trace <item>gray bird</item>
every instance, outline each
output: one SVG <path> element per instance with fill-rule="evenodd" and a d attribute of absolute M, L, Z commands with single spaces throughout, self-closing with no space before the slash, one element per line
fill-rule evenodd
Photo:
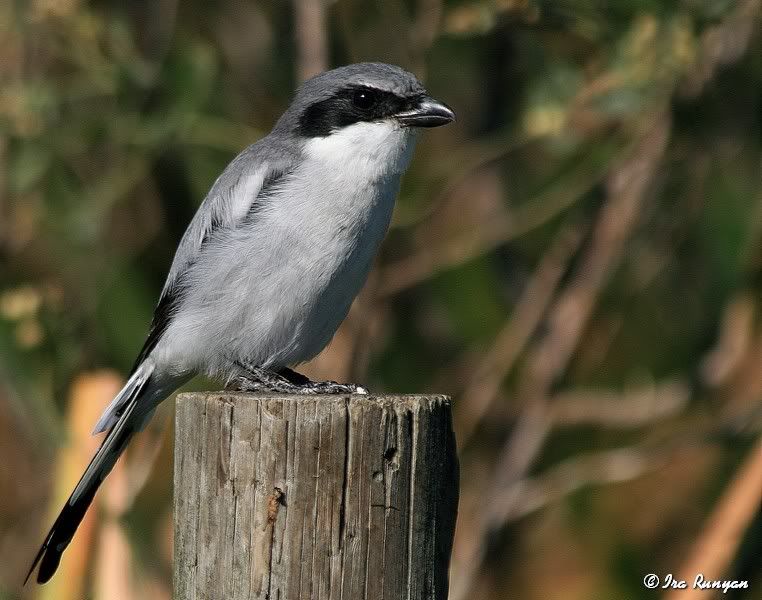
<path fill-rule="evenodd" d="M 359 385 L 312 381 L 288 368 L 315 357 L 331 339 L 363 285 L 388 226 L 401 178 L 411 159 L 417 128 L 441 126 L 455 120 L 452 109 L 430 97 L 415 76 L 395 66 L 378 63 L 363 63 L 341 67 L 316 76 L 301 85 L 292 103 L 267 136 L 242 151 L 217 179 L 192 220 L 179 245 L 154 314 L 146 342 L 125 385 L 97 422 L 94 433 L 108 433 L 53 525 L 27 574 L 27 579 L 39 563 L 38 583 L 50 580 L 99 487 L 134 434 L 143 428 L 160 402 L 197 373 L 209 375 L 239 389 L 297 393 L 365 393 Z"/>

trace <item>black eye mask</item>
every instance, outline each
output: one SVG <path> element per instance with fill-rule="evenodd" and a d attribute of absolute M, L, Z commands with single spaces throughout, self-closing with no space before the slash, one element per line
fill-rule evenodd
<path fill-rule="evenodd" d="M 364 86 L 350 86 L 341 90 L 329 98 L 314 103 L 307 108 L 299 118 L 299 133 L 305 137 L 324 137 L 337 130 L 352 124 L 360 122 L 372 122 L 391 117 L 415 106 L 418 96 L 405 98 L 390 92 Z"/>

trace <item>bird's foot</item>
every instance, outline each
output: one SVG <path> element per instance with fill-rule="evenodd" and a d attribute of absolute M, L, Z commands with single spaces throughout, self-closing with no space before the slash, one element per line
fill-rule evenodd
<path fill-rule="evenodd" d="M 331 381 L 312 381 L 304 375 L 287 368 L 282 369 L 276 372 L 259 367 L 254 367 L 238 363 L 241 369 L 238 375 L 230 380 L 229 385 L 238 391 L 255 392 L 272 392 L 288 394 L 307 394 L 311 395 L 326 394 L 368 394 L 368 390 L 362 386 L 355 384 L 344 384 Z"/>
<path fill-rule="evenodd" d="M 307 394 L 368 394 L 368 390 L 364 387 L 357 384 L 349 383 L 338 383 L 334 381 L 312 381 L 307 377 L 289 368 L 284 368 L 277 372 L 282 377 L 299 388 L 296 393 Z"/>
<path fill-rule="evenodd" d="M 251 392 L 272 392 L 292 394 L 297 392 L 298 386 L 290 381 L 280 374 L 264 368 L 251 366 L 238 363 L 239 371 L 237 375 L 230 380 L 228 386 L 238 391 Z"/>
<path fill-rule="evenodd" d="M 322 394 L 359 394 L 366 395 L 369 393 L 366 388 L 357 384 L 347 383 L 338 383 L 334 381 L 310 381 L 301 386 L 298 393 L 315 395 Z"/>

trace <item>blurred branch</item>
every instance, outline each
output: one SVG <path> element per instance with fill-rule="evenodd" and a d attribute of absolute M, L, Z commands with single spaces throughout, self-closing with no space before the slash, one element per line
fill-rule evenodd
<path fill-rule="evenodd" d="M 698 445 L 714 444 L 720 439 L 726 440 L 730 439 L 737 440 L 748 439 L 748 434 L 758 435 L 760 428 L 758 424 L 744 432 L 739 431 L 734 421 L 728 419 L 717 423 L 713 420 L 706 420 L 702 423 L 695 422 L 675 436 L 659 441 L 645 441 L 633 446 L 575 456 L 561 462 L 532 477 L 521 478 L 501 492 L 494 502 L 495 512 L 500 514 L 501 524 L 516 520 L 538 509 L 561 500 L 566 496 L 587 485 L 599 484 L 604 485 L 632 480 L 646 473 L 657 469 L 670 460 L 678 453 Z M 750 453 L 747 463 L 754 461 L 758 449 Z M 707 571 L 683 569 L 683 573 L 695 573 Z M 762 469 L 759 464 L 754 467 L 754 477 L 760 476 L 755 469 Z M 742 478 L 740 471 L 731 487 Z M 696 551 L 695 558 L 699 558 L 701 553 Z M 726 497 L 732 495 L 728 489 Z"/>
<path fill-rule="evenodd" d="M 440 271 L 460 265 L 481 256 L 514 239 L 547 223 L 560 214 L 591 189 L 606 175 L 604 165 L 594 165 L 586 162 L 578 168 L 577 176 L 569 178 L 563 186 L 543 192 L 525 204 L 510 212 L 508 227 L 503 221 L 486 221 L 478 230 L 460 231 L 459 237 L 444 241 L 439 247 L 425 246 L 418 249 L 415 254 L 383 267 L 381 271 L 380 294 L 392 295 L 428 279 Z"/>
<path fill-rule="evenodd" d="M 699 417 L 688 422 L 677 433 L 673 433 L 667 438 L 646 440 L 634 446 L 574 456 L 555 465 L 532 477 L 518 478 L 514 483 L 500 491 L 490 506 L 499 517 L 499 522 L 503 524 L 520 518 L 549 504 L 557 502 L 585 485 L 617 483 L 634 479 L 645 473 L 659 468 L 676 454 L 688 448 L 731 440 L 743 440 L 762 431 L 762 424 L 752 422 L 761 406 L 756 406 L 747 412 L 743 419 L 745 426 L 741 431 L 735 418 L 721 419 Z M 682 385 L 676 381 L 664 385 L 665 389 L 674 388 L 677 395 Z M 594 417 L 588 420 L 577 423 L 597 422 Z M 604 418 L 602 425 L 610 425 L 609 421 Z"/>
<path fill-rule="evenodd" d="M 759 440 L 736 475 L 720 500 L 694 545 L 692 553 L 679 570 L 675 578 L 692 582 L 700 572 L 706 580 L 720 579 L 727 569 L 734 556 L 748 526 L 757 513 L 762 502 L 762 440 Z M 706 591 L 692 588 L 689 583 L 689 588 L 682 590 L 672 590 L 665 595 L 665 600 L 687 600 L 706 597 Z"/>
<path fill-rule="evenodd" d="M 752 343 L 755 311 L 755 302 L 749 293 L 739 295 L 729 301 L 721 318 L 718 340 L 714 348 L 709 352 L 700 365 L 700 372 L 704 383 L 709 386 L 716 387 L 726 382 L 737 370 L 742 363 L 744 358 L 749 354 Z"/>
<path fill-rule="evenodd" d="M 297 49 L 297 76 L 299 81 L 303 81 L 321 72 L 326 70 L 328 62 L 327 57 L 327 42 L 326 37 L 324 0 L 294 0 L 295 38 Z"/>
<path fill-rule="evenodd" d="M 614 165 L 605 185 L 607 199 L 600 213 L 592 234 L 590 245 L 569 284 L 559 297 L 549 317 L 547 333 L 538 344 L 530 358 L 520 394 L 527 398 L 546 398 L 554 382 L 565 370 L 592 314 L 596 302 L 610 275 L 621 259 L 625 245 L 645 201 L 647 189 L 666 148 L 670 130 L 670 117 L 663 111 L 654 117 L 640 137 L 631 156 Z"/>
<path fill-rule="evenodd" d="M 393 294 L 423 281 L 440 271 L 464 263 L 492 250 L 499 245 L 518 237 L 543 224 L 566 208 L 590 187 L 583 186 L 578 189 L 563 190 L 558 198 L 538 198 L 531 206 L 518 208 L 512 216 L 512 226 L 507 229 L 500 224 L 486 225 L 477 237 L 473 235 L 446 241 L 439 247 L 425 247 L 418 250 L 416 254 L 384 267 L 382 271 L 382 293 Z M 698 66 L 684 79 L 683 87 L 694 95 L 699 93 L 704 84 L 720 66 L 731 63 L 743 53 L 754 30 L 755 16 L 758 11 L 760 0 L 746 0 L 722 23 L 707 30 L 701 37 Z M 587 106 L 592 100 L 623 85 L 623 75 L 618 72 L 611 72 L 596 78 L 579 92 L 572 103 L 572 108 L 567 116 L 567 122 L 572 123 L 578 120 L 585 122 L 592 118 Z M 591 185 L 599 180 L 593 179 Z M 740 35 L 736 34 L 737 27 Z"/>
<path fill-rule="evenodd" d="M 539 324 L 567 267 L 569 261 L 576 251 L 582 239 L 582 235 L 578 228 L 564 227 L 542 259 L 526 286 L 511 315 L 480 363 L 455 407 L 456 438 L 461 448 L 467 445 L 480 422 L 487 413 L 503 381 L 511 370 L 515 362 Z"/>
<path fill-rule="evenodd" d="M 629 481 L 657 468 L 663 461 L 663 457 L 652 456 L 638 448 L 623 448 L 577 456 L 565 461 L 547 470 L 540 476 L 521 480 L 501 493 L 494 501 L 494 512 L 500 514 L 502 523 L 519 519 L 543 507 L 557 502 L 585 486 L 596 485 L 607 485 Z"/>
<path fill-rule="evenodd" d="M 386 266 L 382 272 L 382 291 L 391 294 L 421 282 L 442 270 L 462 264 L 544 224 L 564 210 L 601 180 L 610 169 L 611 159 L 597 163 L 593 153 L 587 153 L 588 163 L 579 170 L 577 177 L 564 177 L 562 186 L 549 190 L 512 212 L 510 226 L 506 228 L 499 223 L 487 223 L 480 228 L 478 237 L 473 231 L 461 232 L 460 237 L 444 241 L 436 246 L 428 244 L 418 249 L 413 255 Z M 613 112 L 600 109 L 609 97 L 631 85 L 632 72 L 615 67 L 588 81 L 571 99 L 566 108 L 558 109 L 557 127 L 529 129 L 521 143 L 554 135 L 560 139 L 574 139 L 580 136 L 607 135 L 629 125 Z M 641 115 L 648 117 L 666 109 L 672 89 L 671 81 L 658 87 L 657 93 L 641 105 Z M 458 184 L 477 168 L 504 155 L 520 144 L 514 143 L 506 150 L 489 153 L 459 177 L 452 178 Z M 640 24 L 633 25 L 636 32 L 643 30 L 646 36 L 652 36 L 656 30 L 653 18 L 644 18 Z M 626 146 L 615 151 L 620 156 L 626 156 L 631 149 Z M 603 137 L 597 141 L 598 150 L 609 141 Z M 454 193 L 452 184 L 444 195 Z M 665 73 L 671 71 L 655 69 L 654 73 Z M 434 209 L 442 204 L 441 197 Z M 541 112 L 547 118 L 547 109 Z M 634 123 L 637 119 L 630 119 L 628 123 Z"/>
<path fill-rule="evenodd" d="M 718 69 L 735 62 L 746 52 L 753 33 L 759 31 L 759 14 L 762 4 L 762 0 L 740 0 L 733 11 L 720 23 L 707 28 L 701 35 L 694 69 L 686 75 L 681 83 L 680 93 L 687 97 L 695 97 L 699 95 L 705 86 L 715 75 Z"/>
<path fill-rule="evenodd" d="M 671 380 L 657 385 L 647 385 L 628 390 L 621 394 L 583 390 L 577 390 L 556 394 L 548 406 L 548 417 L 556 426 L 572 426 L 592 424 L 620 428 L 636 427 L 679 414 L 690 398 L 690 389 L 683 380 Z"/>
<path fill-rule="evenodd" d="M 600 212 L 588 248 L 565 289 L 561 291 L 548 316 L 546 333 L 536 344 L 529 355 L 519 383 L 519 394 L 526 406 L 525 417 L 519 421 L 529 426 L 532 433 L 519 426 L 506 444 L 497 468 L 496 484 L 498 488 L 509 483 L 528 468 L 539 449 L 550 425 L 547 404 L 553 384 L 565 370 L 592 314 L 596 301 L 609 277 L 621 258 L 626 240 L 634 226 L 645 198 L 647 188 L 666 147 L 669 134 L 669 118 L 665 113 L 651 122 L 649 129 L 640 138 L 631 156 L 613 167 L 606 184 L 607 200 Z M 535 453 L 527 453 L 527 442 L 515 439 L 530 434 L 534 439 L 530 444 Z"/>
<path fill-rule="evenodd" d="M 609 277 L 620 260 L 627 240 L 636 222 L 646 197 L 646 192 L 666 148 L 670 130 L 670 117 L 665 111 L 660 111 L 650 120 L 648 128 L 639 136 L 631 154 L 614 165 L 606 181 L 606 199 L 593 229 L 589 246 L 565 289 L 561 291 L 547 318 L 547 331 L 530 352 L 519 383 L 519 396 L 526 407 L 500 453 L 488 498 L 499 498 L 523 477 L 541 450 L 552 426 L 548 403 L 553 384 L 565 370 L 591 316 L 597 300 Z M 472 553 L 460 566 L 464 570 L 453 579 L 458 582 L 453 594 L 453 600 L 462 600 L 468 597 L 484 559 L 488 537 L 504 523 L 504 516 L 515 509 L 505 502 L 498 507 L 489 502 L 479 520 L 479 535 L 482 541 L 473 546 Z"/>

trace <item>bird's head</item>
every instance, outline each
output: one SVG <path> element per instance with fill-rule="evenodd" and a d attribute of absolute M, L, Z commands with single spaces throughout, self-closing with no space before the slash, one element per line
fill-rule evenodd
<path fill-rule="evenodd" d="M 368 123 L 384 124 L 396 129 L 407 129 L 423 127 L 435 127 L 452 122 L 456 115 L 447 105 L 430 97 L 423 86 L 414 75 L 396 66 L 382 63 L 358 63 L 337 68 L 320 74 L 303 83 L 290 107 L 277 126 L 303 138 L 326 137 L 356 125 Z"/>

